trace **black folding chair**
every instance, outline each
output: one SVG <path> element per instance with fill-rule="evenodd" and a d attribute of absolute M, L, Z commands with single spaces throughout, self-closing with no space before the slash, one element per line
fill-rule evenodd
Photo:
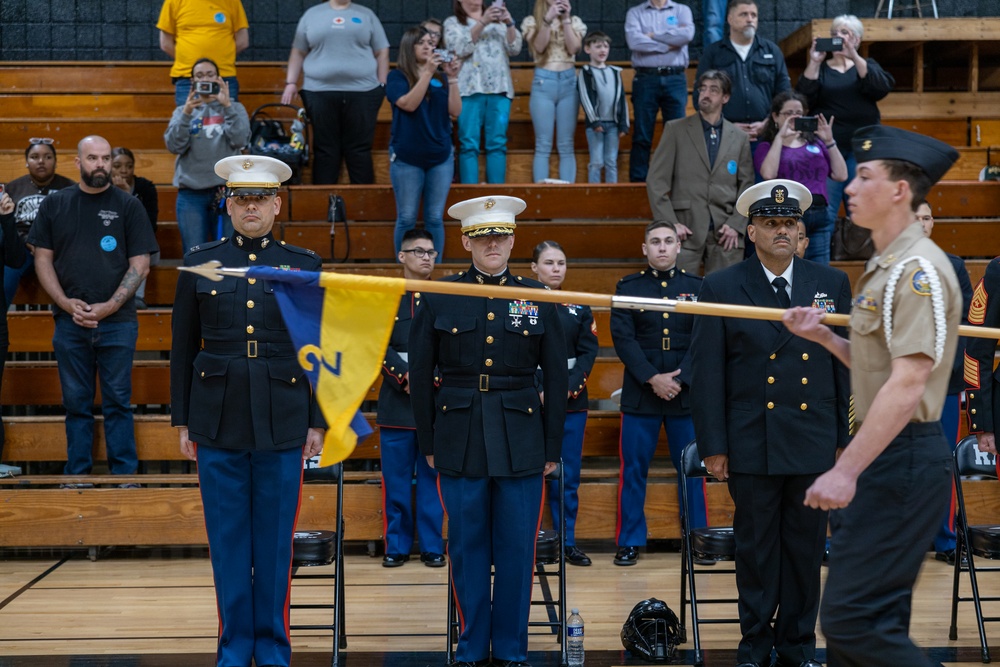
<path fill-rule="evenodd" d="M 564 531 L 540 530 L 536 541 L 535 566 L 535 577 L 541 589 L 542 598 L 538 600 L 531 598 L 531 607 L 542 606 L 546 607 L 547 621 L 529 621 L 529 629 L 539 627 L 548 628 L 548 632 L 530 634 L 555 634 L 560 640 L 560 665 L 567 666 L 566 593 L 565 537 Z M 446 656 L 448 665 L 455 661 L 455 649 L 460 631 L 451 571 L 451 564 L 449 559 L 448 572 L 448 624 Z M 565 527 L 564 478 L 563 468 L 561 462 L 556 469 L 546 477 L 550 480 L 554 479 L 558 482 L 560 526 Z M 553 596 L 550 578 L 556 578 L 558 589 L 558 598 Z M 554 571 L 546 570 L 546 565 L 555 565 Z"/>
<path fill-rule="evenodd" d="M 1000 525 L 969 525 L 962 485 L 962 479 L 997 479 L 996 456 L 978 451 L 976 436 L 967 436 L 957 446 L 954 453 L 954 473 L 957 502 L 956 517 L 956 544 L 951 619 L 949 638 L 956 641 L 958 635 L 957 614 L 959 602 L 973 601 L 981 644 L 981 658 L 983 663 L 990 663 L 990 656 L 984 623 L 1000 621 L 1000 616 L 983 616 L 982 602 L 1000 602 L 1000 596 L 981 596 L 977 577 L 979 573 L 1000 571 L 1000 566 L 976 566 L 975 557 L 995 560 L 1000 558 Z M 959 596 L 959 581 L 961 572 L 968 572 L 971 585 L 972 596 Z"/>
<path fill-rule="evenodd" d="M 303 473 L 305 482 L 327 483 L 335 481 L 337 488 L 336 531 L 304 531 L 294 534 L 292 580 L 334 579 L 333 602 L 324 604 L 290 604 L 290 610 L 303 609 L 320 609 L 333 611 L 331 624 L 290 624 L 290 630 L 327 630 L 333 633 L 333 648 L 331 667 L 338 667 L 341 649 L 347 646 L 344 603 L 345 591 L 343 548 L 343 465 L 339 463 L 321 468 L 306 468 Z M 333 564 L 335 570 L 331 573 L 304 573 L 302 569 Z"/>
<path fill-rule="evenodd" d="M 703 663 L 700 641 L 699 625 L 738 623 L 739 618 L 699 618 L 699 605 L 737 604 L 738 598 L 699 598 L 696 585 L 698 576 L 704 575 L 735 574 L 735 566 L 727 569 L 698 564 L 707 561 L 712 563 L 735 560 L 735 538 L 732 526 L 692 528 L 690 524 L 691 511 L 686 493 L 682 493 L 683 518 L 682 523 L 682 543 L 680 624 L 682 644 L 687 642 L 687 635 L 685 622 L 687 607 L 690 606 L 694 654 L 693 664 L 698 665 Z M 683 449 L 679 481 L 681 488 L 686 490 L 688 480 L 692 478 L 712 479 L 698 453 L 696 441 L 692 441 Z"/>

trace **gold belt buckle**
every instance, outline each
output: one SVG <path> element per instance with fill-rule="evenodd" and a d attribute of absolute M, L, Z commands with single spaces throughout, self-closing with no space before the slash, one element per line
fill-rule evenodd
<path fill-rule="evenodd" d="M 247 340 L 247 358 L 258 358 L 258 342 L 255 340 Z"/>
<path fill-rule="evenodd" d="M 668 351 L 671 349 L 670 344 L 670 339 L 669 337 L 665 337 L 663 338 L 662 339 L 662 350 L 664 351 Z"/>
<path fill-rule="evenodd" d="M 479 374 L 479 390 L 482 392 L 489 392 L 489 374 Z"/>

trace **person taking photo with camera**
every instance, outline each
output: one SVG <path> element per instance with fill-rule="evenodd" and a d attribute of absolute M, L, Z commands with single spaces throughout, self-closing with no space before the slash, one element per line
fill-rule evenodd
<path fill-rule="evenodd" d="M 232 225 L 230 218 L 221 206 L 223 181 L 213 170 L 214 163 L 223 158 L 239 154 L 250 138 L 250 122 L 245 106 L 231 99 L 228 84 L 220 76 L 216 63 L 209 58 L 200 58 L 194 65 L 191 76 L 192 86 L 185 103 L 175 109 L 164 135 L 166 148 L 176 156 L 173 184 L 178 188 L 176 214 L 184 252 L 209 240 L 231 235 Z M 221 217 L 221 229 L 217 226 Z"/>
<path fill-rule="evenodd" d="M 847 178 L 847 166 L 833 135 L 834 117 L 828 119 L 821 114 L 811 117 L 804 115 L 809 111 L 805 97 L 796 91 L 789 90 L 778 94 L 774 98 L 769 116 L 754 154 L 754 168 L 765 179 L 784 179 L 796 181 L 807 187 L 812 195 L 812 204 L 802 215 L 801 221 L 805 226 L 809 241 L 804 258 L 828 265 L 830 260 L 830 245 L 835 219 L 829 212 L 827 205 L 827 179 L 842 184 Z"/>
<path fill-rule="evenodd" d="M 390 176 L 396 201 L 397 215 L 394 237 L 395 251 L 400 253 L 403 236 L 415 227 L 421 200 L 424 208 L 424 228 L 432 235 L 434 249 L 440 258 L 444 249 L 444 208 L 454 173 L 452 122 L 462 111 L 462 99 L 459 92 L 458 75 L 462 63 L 449 52 L 434 47 L 437 41 L 426 28 L 417 26 L 407 30 L 401 39 L 397 66 L 387 77 L 386 95 L 392 106 L 392 121 L 390 143 Z"/>

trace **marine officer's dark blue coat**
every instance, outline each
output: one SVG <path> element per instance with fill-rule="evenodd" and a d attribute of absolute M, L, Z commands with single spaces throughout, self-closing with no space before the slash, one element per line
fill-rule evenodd
<path fill-rule="evenodd" d="M 427 293 L 412 325 L 409 347 L 411 396 L 421 452 L 433 456 L 449 521 L 449 553 L 461 628 L 456 658 L 461 661 L 480 661 L 492 657 L 494 661 L 526 659 L 528 613 L 533 579 L 534 543 L 540 519 L 544 464 L 559 461 L 568 382 L 565 340 L 555 305 L 535 301 L 447 296 Z M 512 276 L 508 270 L 493 278 L 472 268 L 445 281 L 539 287 L 542 283 Z M 535 387 L 535 371 L 542 366 L 545 410 Z M 440 388 L 434 392 L 435 367 L 440 372 Z M 491 561 L 495 568 L 494 586 L 490 587 Z"/>
<path fill-rule="evenodd" d="M 618 546 L 641 546 L 646 544 L 647 530 L 644 513 L 646 479 L 661 427 L 666 429 L 671 459 L 676 469 L 684 447 L 695 437 L 690 415 L 690 364 L 688 355 L 693 319 L 692 315 L 646 310 L 612 309 L 611 330 L 615 350 L 625 367 L 621 392 L 620 489 L 616 538 Z M 616 295 L 660 299 L 697 301 L 703 279 L 675 268 L 662 271 L 648 267 L 643 271 L 621 278 L 616 288 Z M 659 398 L 647 382 L 652 376 L 681 369 L 676 379 L 682 386 L 681 394 L 669 401 Z M 706 525 L 704 483 L 692 480 L 688 487 L 688 501 L 691 508 L 693 525 L 700 527 Z M 681 507 L 681 489 L 678 487 L 678 502 Z"/>
<path fill-rule="evenodd" d="M 295 352 L 271 286 L 267 282 L 225 276 L 219 283 L 184 271 L 179 276 L 173 310 L 171 365 L 172 424 L 188 426 L 190 440 L 197 444 L 199 478 L 220 614 L 218 665 L 251 664 L 289 665 L 290 651 L 287 627 L 292 541 L 301 488 L 302 450 L 309 427 L 326 428 Z M 274 266 L 297 270 L 319 271 L 321 262 L 314 252 L 278 243 L 270 233 L 255 240 L 241 235 L 192 248 L 184 259 L 188 266 L 219 259 L 225 267 Z"/>
<path fill-rule="evenodd" d="M 440 554 L 444 552 L 442 536 L 443 510 L 437 488 L 437 474 L 427 463 L 418 448 L 407 374 L 409 370 L 408 342 L 413 316 L 422 299 L 420 292 L 406 292 L 401 299 L 381 370 L 382 382 L 378 400 L 376 421 L 380 428 L 380 453 L 383 490 L 383 518 L 385 554 L 406 555 L 410 553 L 413 541 L 414 519 L 412 496 L 413 478 L 416 470 L 416 525 L 421 552 Z"/>

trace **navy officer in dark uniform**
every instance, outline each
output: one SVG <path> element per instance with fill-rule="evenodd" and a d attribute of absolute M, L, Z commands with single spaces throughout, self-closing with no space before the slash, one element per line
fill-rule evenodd
<path fill-rule="evenodd" d="M 407 291 L 401 299 L 382 367 L 382 382 L 378 400 L 377 421 L 380 432 L 380 456 L 382 471 L 385 556 L 382 563 L 384 567 L 398 567 L 408 561 L 414 534 L 413 480 L 416 476 L 416 526 L 421 552 L 421 560 L 427 567 L 441 567 L 445 565 L 442 535 L 443 509 L 437 487 L 437 474 L 420 455 L 410 397 L 408 341 L 414 315 L 423 298 L 420 292 Z M 431 275 L 437 254 L 431 234 L 424 229 L 411 229 L 403 235 L 398 256 L 406 280 L 427 280 Z"/>
<path fill-rule="evenodd" d="M 448 550 L 460 626 L 456 657 L 461 665 L 487 664 L 503 667 L 526 664 L 530 601 L 532 592 L 535 542 L 541 517 L 544 477 L 559 462 L 566 408 L 568 377 L 564 335 L 554 305 L 526 299 L 507 299 L 426 294 L 411 327 L 410 387 L 419 447 L 439 473 L 439 484 L 448 520 Z M 463 247 L 472 254 L 472 267 L 445 280 L 474 284 L 543 287 L 539 282 L 511 275 L 507 265 L 514 243 L 515 217 L 526 205 L 518 198 L 495 196 L 469 200 L 450 207 L 449 214 L 462 220 Z M 542 367 L 545 410 L 535 386 L 535 371 Z M 440 371 L 440 388 L 435 391 L 435 366 Z M 491 564 L 496 570 L 491 594 Z"/>
<path fill-rule="evenodd" d="M 637 563 L 638 547 L 646 545 L 647 529 L 644 510 L 648 470 L 656 449 L 661 427 L 665 428 L 672 461 L 677 468 L 684 447 L 694 439 L 689 388 L 691 380 L 688 352 L 694 317 L 690 315 L 642 310 L 612 309 L 611 332 L 616 352 L 625 365 L 621 398 L 620 470 L 616 565 L 627 566 Z M 650 265 L 645 270 L 621 278 L 615 295 L 697 301 L 702 279 L 675 267 L 681 245 L 674 224 L 667 221 L 654 221 L 647 226 L 642 250 Z M 703 480 L 691 480 L 687 489 L 692 525 L 699 528 L 707 524 Z M 678 485 L 679 508 L 682 492 Z"/>
<path fill-rule="evenodd" d="M 325 424 L 297 358 L 272 288 L 264 281 L 227 277 L 217 282 L 183 271 L 179 278 L 174 302 L 171 359 L 172 424 L 180 430 L 180 447 L 185 456 L 197 463 L 220 618 L 217 667 L 260 665 L 288 667 L 291 654 L 288 610 L 294 525 L 300 501 L 303 461 L 321 452 Z M 276 190 L 292 171 L 279 160 L 257 156 L 234 156 L 218 161 L 214 171 L 228 183 L 227 209 L 235 227 L 234 236 L 192 248 L 183 260 L 189 266 L 219 259 L 225 267 L 274 266 L 292 270 L 320 271 L 321 261 L 315 253 L 276 241 L 270 230 L 282 204 Z"/>
<path fill-rule="evenodd" d="M 735 505 L 736 576 L 742 637 L 736 653 L 740 667 L 768 667 L 773 649 L 777 652 L 776 667 L 817 667 L 815 627 L 820 598 L 820 572 L 825 549 L 827 512 L 803 505 L 807 487 L 834 464 L 837 448 L 847 445 L 850 390 L 847 368 L 820 345 L 795 336 L 779 322 L 706 316 L 696 318 L 692 348 L 692 369 L 697 380 L 692 389 L 693 411 L 699 452 L 711 474 L 727 482 Z M 850 281 L 842 271 L 795 257 L 798 220 L 811 203 L 809 190 L 797 182 L 776 178 L 748 188 L 737 202 L 737 211 L 749 217 L 748 235 L 755 244 L 755 254 L 739 264 L 705 277 L 700 301 L 775 308 L 803 305 L 831 313 L 848 313 L 851 301 Z"/>

